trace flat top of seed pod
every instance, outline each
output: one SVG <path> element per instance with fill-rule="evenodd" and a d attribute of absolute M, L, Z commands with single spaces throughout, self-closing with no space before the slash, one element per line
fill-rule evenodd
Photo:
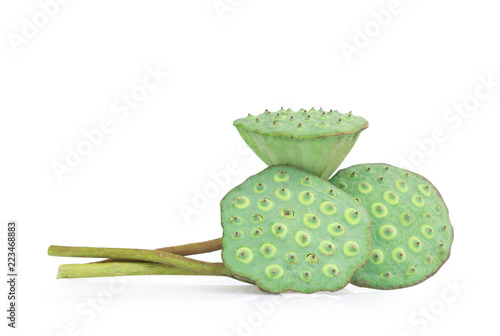
<path fill-rule="evenodd" d="M 365 264 L 370 254 L 370 218 L 367 212 L 356 200 L 324 180 L 293 167 L 280 165 L 270 167 L 255 175 L 248 178 L 244 183 L 230 191 L 221 202 L 221 215 L 223 230 L 223 244 L 222 257 L 225 265 L 231 272 L 256 284 L 264 291 L 272 292 L 297 291 L 307 293 L 323 290 L 336 291 L 346 286 L 355 272 Z"/>
<path fill-rule="evenodd" d="M 340 113 L 336 110 L 331 110 L 325 111 L 321 109 L 317 110 L 313 108 L 309 110 L 300 109 L 299 111 L 294 111 L 290 109 L 284 110 L 282 107 L 279 111 L 275 112 L 266 111 L 256 116 L 250 114 L 245 118 L 241 118 L 234 121 L 233 125 L 248 132 L 258 133 L 264 135 L 292 137 L 302 139 L 309 138 L 313 138 L 355 133 L 368 127 L 368 123 L 364 118 L 355 116 L 350 112 L 346 114 Z"/>
<path fill-rule="evenodd" d="M 351 282 L 360 286 L 381 289 L 390 289 L 407 287 L 418 284 L 435 274 L 449 257 L 453 238 L 453 229 L 450 222 L 448 210 L 438 190 L 425 178 L 412 172 L 386 164 L 361 164 L 344 169 L 336 173 L 330 182 L 361 201 L 372 217 L 372 228 L 371 235 L 372 253 L 365 267 L 356 273 Z"/>

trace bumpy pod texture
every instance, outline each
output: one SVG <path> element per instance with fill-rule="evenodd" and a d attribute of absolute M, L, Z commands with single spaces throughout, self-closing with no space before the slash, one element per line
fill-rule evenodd
<path fill-rule="evenodd" d="M 222 258 L 226 267 L 237 276 L 247 279 L 259 286 L 264 291 L 273 292 L 296 291 L 307 293 L 323 290 L 336 291 L 346 286 L 355 272 L 365 264 L 370 254 L 370 218 L 366 210 L 353 198 L 324 180 L 304 171 L 288 166 L 272 166 L 247 179 L 244 183 L 230 191 L 221 202 L 223 237 Z"/>
<path fill-rule="evenodd" d="M 371 244 L 372 248 L 370 259 L 364 267 L 356 273 L 351 282 L 355 285 L 380 289 L 390 289 L 407 287 L 418 284 L 435 274 L 449 257 L 453 238 L 453 229 L 451 225 L 447 208 L 438 190 L 424 177 L 406 170 L 384 164 L 362 164 L 347 168 L 336 173 L 330 182 L 359 200 L 369 212 L 372 218 Z"/>
<path fill-rule="evenodd" d="M 359 136 L 360 132 L 368 127 L 368 122 L 363 118 L 354 116 L 350 113 L 344 114 L 332 110 L 326 111 L 313 109 L 307 110 L 302 109 L 298 111 L 280 109 L 276 112 L 267 111 L 256 116 L 250 115 L 248 117 L 235 120 L 233 124 L 249 147 L 268 165 L 274 165 L 281 164 L 294 166 L 326 179 L 328 179 L 338 167 L 352 148 Z"/>

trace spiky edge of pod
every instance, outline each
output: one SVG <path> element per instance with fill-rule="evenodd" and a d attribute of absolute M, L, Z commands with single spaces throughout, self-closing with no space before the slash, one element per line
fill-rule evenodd
<path fill-rule="evenodd" d="M 309 111 L 302 109 L 294 111 L 289 108 L 285 111 L 282 107 L 279 111 L 275 112 L 266 111 L 256 116 L 250 114 L 246 117 L 237 119 L 232 124 L 241 131 L 268 136 L 279 137 L 291 137 L 297 139 L 311 139 L 359 133 L 369 127 L 368 121 L 360 116 L 354 116 L 351 111 L 347 114 L 340 113 L 336 110 L 331 109 L 327 112 L 321 109 L 317 110 L 312 107 Z M 323 115 L 327 116 L 339 121 L 346 120 L 359 120 L 359 125 L 349 130 L 345 130 L 345 124 L 335 125 L 331 127 L 326 127 L 322 130 L 323 127 L 314 125 L 318 127 L 316 130 L 321 130 L 324 132 L 308 133 L 306 128 L 302 131 L 296 128 L 290 129 L 285 128 L 285 132 L 280 133 L 279 130 L 267 130 L 262 126 L 265 119 L 271 125 L 286 125 L 285 121 L 275 120 L 279 115 L 284 116 L 291 116 L 293 119 L 293 114 L 297 114 L 301 115 L 306 112 L 307 116 L 314 115 L 315 117 Z M 301 123 L 299 118 L 295 118 L 296 126 L 308 124 Z M 258 123 L 256 126 L 247 124 L 250 119 Z M 318 124 L 325 120 L 317 119 Z"/>

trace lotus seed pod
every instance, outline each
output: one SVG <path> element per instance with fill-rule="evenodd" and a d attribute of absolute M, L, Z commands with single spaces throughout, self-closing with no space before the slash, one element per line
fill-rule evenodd
<path fill-rule="evenodd" d="M 353 198 L 324 180 L 309 173 L 290 166 L 272 166 L 249 178 L 242 184 L 230 191 L 221 202 L 221 215 L 223 230 L 223 241 L 222 258 L 226 267 L 238 278 L 246 279 L 256 284 L 262 290 L 275 293 L 287 291 L 294 291 L 309 293 L 322 290 L 335 291 L 344 287 L 348 284 L 354 273 L 366 263 L 370 254 L 370 218 L 366 210 Z"/>
<path fill-rule="evenodd" d="M 364 267 L 355 274 L 351 282 L 359 286 L 381 289 L 392 289 L 413 286 L 434 275 L 449 257 L 453 238 L 453 230 L 449 217 L 448 210 L 439 192 L 428 180 L 421 176 L 403 169 L 384 164 L 360 164 L 338 171 L 329 181 L 357 199 L 365 206 L 372 218 L 371 244 L 372 250 L 370 259 Z"/>
<path fill-rule="evenodd" d="M 256 116 L 249 115 L 248 117 L 235 120 L 233 124 L 249 147 L 268 165 L 292 165 L 327 180 L 338 167 L 352 148 L 362 131 L 368 127 L 368 122 L 363 118 L 354 116 L 350 113 L 345 114 L 330 110 L 329 112 L 313 109 L 307 111 L 302 109 L 296 112 L 290 109 L 286 110 L 282 109 L 276 112 L 267 111 Z"/>

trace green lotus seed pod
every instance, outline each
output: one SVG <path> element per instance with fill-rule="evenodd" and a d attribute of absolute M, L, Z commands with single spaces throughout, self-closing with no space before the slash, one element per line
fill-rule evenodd
<path fill-rule="evenodd" d="M 363 118 L 355 116 L 350 113 L 344 114 L 334 111 L 325 112 L 321 108 L 317 111 L 313 108 L 307 111 L 302 109 L 296 112 L 290 109 L 286 110 L 282 109 L 276 112 L 265 111 L 264 113 L 235 120 L 233 124 L 249 147 L 268 165 L 275 165 L 282 164 L 294 166 L 326 179 L 328 179 L 338 167 L 355 144 L 361 132 L 368 127 L 368 122 Z"/>
<path fill-rule="evenodd" d="M 221 202 L 223 237 L 222 258 L 225 266 L 238 278 L 245 279 L 256 284 L 262 290 L 275 293 L 287 291 L 310 293 L 323 290 L 336 291 L 346 286 L 356 271 L 366 263 L 370 255 L 370 216 L 360 203 L 325 180 L 291 166 L 272 166 L 249 178 L 244 183 L 230 191 Z"/>
<path fill-rule="evenodd" d="M 421 176 L 403 169 L 383 164 L 360 164 L 338 171 L 329 181 L 336 186 L 344 186 L 343 190 L 352 196 L 358 198 L 369 211 L 372 219 L 371 241 L 372 249 L 370 259 L 366 265 L 355 274 L 351 282 L 359 286 L 381 289 L 390 289 L 408 287 L 419 283 L 434 275 L 449 257 L 453 238 L 453 231 L 448 214 L 448 210 L 437 189 L 427 180 Z"/>

